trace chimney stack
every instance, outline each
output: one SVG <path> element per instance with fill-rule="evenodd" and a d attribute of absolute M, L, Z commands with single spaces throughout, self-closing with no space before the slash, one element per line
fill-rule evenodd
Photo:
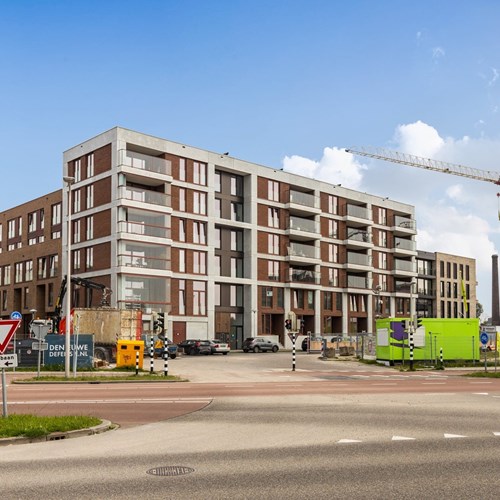
<path fill-rule="evenodd" d="M 492 316 L 491 320 L 492 324 L 496 326 L 500 325 L 500 312 L 499 289 L 498 262 L 498 255 L 492 255 Z"/>

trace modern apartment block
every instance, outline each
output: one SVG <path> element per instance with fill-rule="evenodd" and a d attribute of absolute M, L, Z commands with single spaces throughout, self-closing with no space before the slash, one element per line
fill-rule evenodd
<path fill-rule="evenodd" d="M 7 319 L 14 310 L 20 312 L 23 318 L 21 335 L 27 335 L 29 323 L 33 316 L 44 318 L 53 313 L 61 281 L 61 272 L 60 268 L 62 245 L 62 189 L 0 213 L 0 318 Z"/>
<path fill-rule="evenodd" d="M 104 284 L 112 289 L 112 305 L 121 308 L 140 308 L 146 316 L 155 311 L 167 312 L 169 336 L 176 342 L 186 338 L 226 336 L 237 348 L 246 336 L 275 335 L 283 345 L 286 339 L 284 322 L 289 312 L 294 310 L 304 331 L 316 334 L 354 333 L 372 330 L 376 315 L 409 315 L 410 281 L 416 277 L 415 219 L 413 206 L 236 159 L 226 154 L 220 154 L 115 127 L 64 152 L 64 176 L 75 180 L 64 188 L 63 210 L 66 221 L 69 195 L 71 191 L 72 273 Z M 67 253 L 67 232 L 64 232 L 62 255 Z M 83 307 L 85 299 L 83 294 L 75 299 Z"/>
<path fill-rule="evenodd" d="M 418 251 L 417 262 L 417 292 L 416 315 L 422 317 L 449 318 L 476 317 L 476 307 L 477 303 L 476 292 L 476 264 L 475 259 L 437 252 L 437 253 Z"/>

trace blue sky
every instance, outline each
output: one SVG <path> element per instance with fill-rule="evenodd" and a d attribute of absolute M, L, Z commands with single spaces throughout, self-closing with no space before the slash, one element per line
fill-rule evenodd
<path fill-rule="evenodd" d="M 494 185 L 396 165 L 377 163 L 341 154 L 343 148 L 355 145 L 383 146 L 485 169 L 500 170 L 500 36 L 500 3 L 493 0 L 460 1 L 282 0 L 253 1 L 145 0 L 58 1 L 0 0 L 0 143 L 3 186 L 0 211 L 61 188 L 62 151 L 116 125 L 231 155 L 261 164 L 302 172 L 309 167 L 309 175 L 402 201 L 416 205 L 420 247 L 478 258 L 479 300 L 491 312 L 490 256 L 500 248 L 497 189 Z"/>

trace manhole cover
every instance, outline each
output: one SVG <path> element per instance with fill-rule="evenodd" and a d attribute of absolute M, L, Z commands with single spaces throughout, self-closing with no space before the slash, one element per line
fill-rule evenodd
<path fill-rule="evenodd" d="M 194 472 L 194 469 L 189 467 L 183 466 L 165 466 L 161 467 L 157 467 L 149 470 L 146 472 L 151 475 L 158 476 L 175 476 L 188 474 Z"/>

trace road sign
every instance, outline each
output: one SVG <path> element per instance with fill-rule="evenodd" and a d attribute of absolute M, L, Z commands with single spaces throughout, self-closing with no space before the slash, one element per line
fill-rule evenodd
<path fill-rule="evenodd" d="M 16 330 L 20 324 L 20 320 L 0 320 L 0 354 L 3 354 L 7 346 L 14 334 Z"/>
<path fill-rule="evenodd" d="M 33 342 L 32 345 L 32 350 L 39 350 L 43 351 L 48 350 L 48 343 L 46 342 Z"/>
<path fill-rule="evenodd" d="M 21 320 L 22 318 L 22 317 L 21 313 L 17 311 L 13 311 L 10 315 L 10 319 L 17 320 Z"/>
<path fill-rule="evenodd" d="M 3 354 L 1 355 L 0 356 L 0 368 L 13 368 L 18 366 L 17 358 L 17 354 Z"/>
<path fill-rule="evenodd" d="M 489 341 L 489 336 L 486 332 L 482 332 L 480 336 L 480 340 L 483 345 L 487 345 Z"/>

